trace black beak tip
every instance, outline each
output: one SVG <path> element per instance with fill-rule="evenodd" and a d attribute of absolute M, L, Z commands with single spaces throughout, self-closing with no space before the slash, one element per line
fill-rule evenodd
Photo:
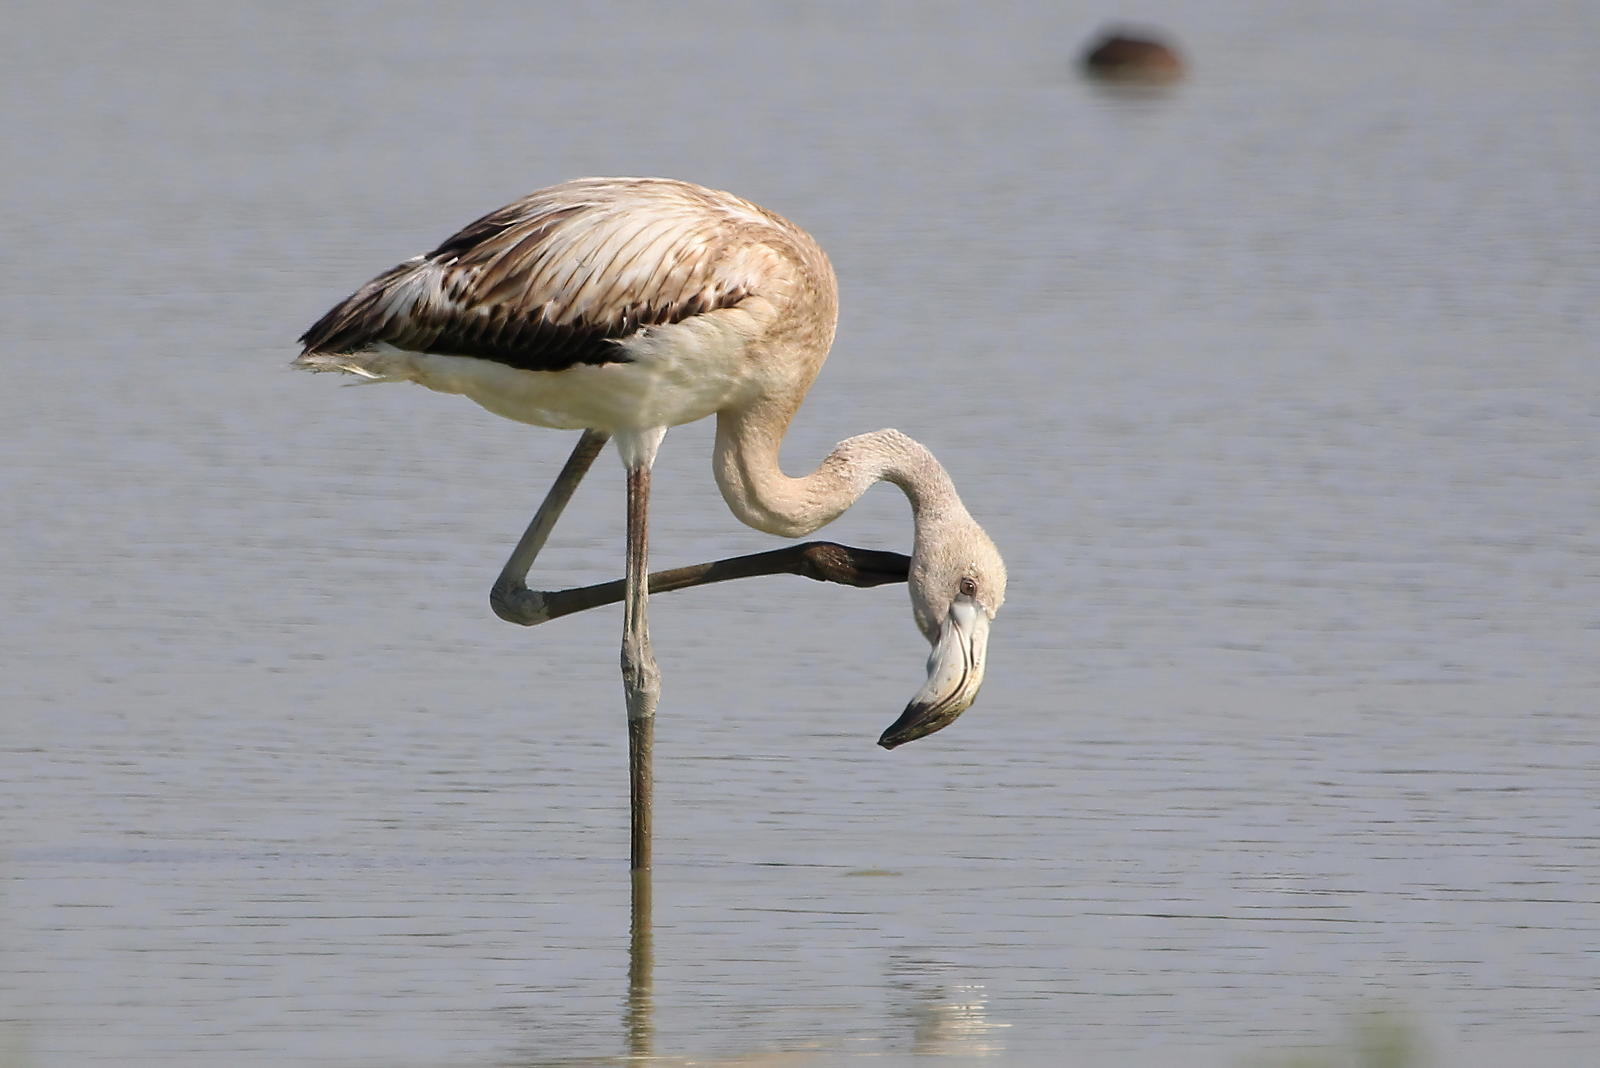
<path fill-rule="evenodd" d="M 913 704 L 908 706 L 898 719 L 881 733 L 877 744 L 887 750 L 891 750 L 916 738 L 922 733 L 915 729 L 926 710 L 923 706 Z"/>
<path fill-rule="evenodd" d="M 877 744 L 887 751 L 940 730 L 954 720 L 956 716 L 941 713 L 937 706 L 922 704 L 909 705 L 901 716 L 882 733 Z"/>

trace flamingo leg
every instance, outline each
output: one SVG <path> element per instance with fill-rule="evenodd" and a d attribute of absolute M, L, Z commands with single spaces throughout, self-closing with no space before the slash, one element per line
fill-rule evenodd
<path fill-rule="evenodd" d="M 650 465 L 648 459 L 627 468 L 627 563 L 625 577 L 625 619 L 621 661 L 628 715 L 631 826 L 630 867 L 637 872 L 651 868 L 652 800 L 652 762 L 654 718 L 660 695 L 660 672 L 651 648 L 647 615 L 649 584 L 647 538 Z"/>
<path fill-rule="evenodd" d="M 553 618 L 547 609 L 547 592 L 530 590 L 527 586 L 527 577 L 534 561 L 578 485 L 610 437 L 607 433 L 591 429 L 585 431 L 503 568 L 492 588 L 490 598 L 492 609 L 503 619 L 525 625 L 531 625 Z"/>
<path fill-rule="evenodd" d="M 531 567 L 576 488 L 608 440 L 605 432 L 586 430 L 491 588 L 490 601 L 495 614 L 508 622 L 530 626 L 625 599 L 626 579 L 563 590 L 530 590 L 526 584 Z M 648 592 L 667 592 L 715 582 L 772 574 L 797 574 L 817 580 L 862 587 L 907 581 L 909 559 L 901 554 L 855 548 L 828 542 L 809 542 L 780 549 L 664 571 L 649 576 Z"/>

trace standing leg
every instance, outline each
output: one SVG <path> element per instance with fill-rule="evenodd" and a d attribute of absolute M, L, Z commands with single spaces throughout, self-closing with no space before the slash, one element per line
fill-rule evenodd
<path fill-rule="evenodd" d="M 652 759 L 654 718 L 660 694 L 660 673 L 651 648 L 647 615 L 648 581 L 647 527 L 650 474 L 650 462 L 631 462 L 627 472 L 627 567 L 625 577 L 625 624 L 621 658 L 628 718 L 630 789 L 632 823 L 630 865 L 636 872 L 651 868 L 652 800 Z"/>

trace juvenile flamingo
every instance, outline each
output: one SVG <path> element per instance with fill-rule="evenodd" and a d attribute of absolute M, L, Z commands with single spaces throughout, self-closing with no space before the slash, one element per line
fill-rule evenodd
<path fill-rule="evenodd" d="M 789 221 L 729 193 L 660 178 L 586 178 L 539 190 L 475 221 L 434 249 L 385 271 L 328 312 L 305 333 L 298 368 L 349 373 L 373 381 L 412 381 L 439 392 L 463 394 L 495 414 L 527 424 L 585 431 L 575 452 L 497 581 L 492 601 L 501 616 L 526 625 L 552 618 L 548 595 L 526 588 L 528 570 L 571 493 L 606 440 L 614 437 L 627 472 L 627 557 L 622 661 L 630 724 L 646 732 L 659 699 L 659 674 L 647 633 L 647 511 L 650 468 L 667 428 L 716 415 L 713 471 L 723 497 L 736 517 L 758 530 L 791 538 L 806 535 L 841 515 L 876 481 L 894 482 L 910 499 L 915 544 L 907 577 L 915 622 L 932 645 L 926 684 L 879 740 L 888 749 L 939 730 L 971 705 L 983 680 L 988 627 L 1005 598 L 1006 568 L 996 548 L 962 503 L 949 476 L 927 448 L 894 429 L 863 434 L 840 443 L 810 475 L 792 479 L 778 466 L 782 438 L 829 351 L 837 320 L 837 285 L 829 260 L 813 238 Z"/>

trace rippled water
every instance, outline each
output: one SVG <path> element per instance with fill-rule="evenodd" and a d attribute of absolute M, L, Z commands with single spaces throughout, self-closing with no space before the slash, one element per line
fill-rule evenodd
<path fill-rule="evenodd" d="M 1303 1047 L 1360 1045 L 1360 1013 L 1382 1009 L 1433 1064 L 1586 1064 L 1596 1043 L 1600 621 L 1600 406 L 1593 383 L 1600 179 L 1591 5 L 1550 3 L 1485 10 L 1416 3 L 1170 7 L 1196 72 L 1171 94 L 1115 96 L 1078 82 L 1069 61 L 1104 13 L 1081 4 L 985 13 L 977 5 L 769 8 L 487 5 L 25 5 L 5 43 L 6 232 L 0 291 L 11 355 L 0 403 L 7 517 L 0 815 L 0 1064 L 512 1065 L 655 1055 L 668 1062 L 896 1063 L 936 1054 L 1020 1064 L 1279 1064 Z M 840 341 L 787 445 L 796 472 L 848 434 L 894 424 L 933 446 L 1007 554 L 1013 577 L 982 701 L 949 731 L 890 754 L 871 744 L 919 684 L 924 651 L 899 588 L 852 592 L 778 577 L 660 597 L 651 610 L 666 689 L 658 730 L 654 927 L 631 930 L 617 611 L 522 631 L 489 615 L 487 586 L 572 442 L 413 388 L 347 389 L 285 369 L 295 334 L 356 283 L 521 191 L 588 173 L 666 173 L 738 190 L 811 227 L 834 257 L 845 292 Z M 729 517 L 709 478 L 707 427 L 670 434 L 657 469 L 653 551 L 662 566 L 773 546 Z M 621 570 L 621 473 L 607 459 L 580 492 L 542 562 L 552 581 L 595 582 Z M 906 506 L 883 488 L 827 532 L 851 544 L 907 548 Z"/>

